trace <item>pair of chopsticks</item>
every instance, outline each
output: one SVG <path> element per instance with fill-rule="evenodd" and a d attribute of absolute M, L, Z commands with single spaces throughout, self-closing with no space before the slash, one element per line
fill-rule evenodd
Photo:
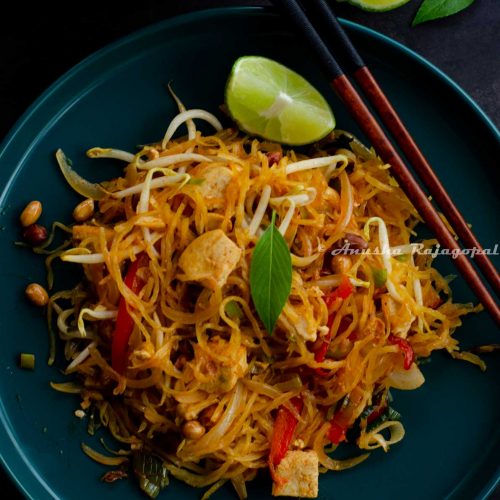
<path fill-rule="evenodd" d="M 297 0 L 272 0 L 275 4 L 283 9 L 312 46 L 325 68 L 331 81 L 331 85 L 383 160 L 392 165 L 392 172 L 400 185 L 425 222 L 434 233 L 441 246 L 457 252 L 457 256 L 454 260 L 456 266 L 467 283 L 496 323 L 500 325 L 500 309 L 494 298 L 481 279 L 468 257 L 461 252 L 461 248 L 439 215 L 426 194 L 412 174 L 401 157 L 344 72 L 329 48 L 341 55 L 343 63 L 379 116 L 381 121 L 391 133 L 395 141 L 438 205 L 465 248 L 475 248 L 482 252 L 482 247 L 406 128 L 338 21 L 331 8 L 324 0 L 304 0 L 305 9 Z M 500 277 L 493 264 L 485 253 L 477 253 L 476 262 L 484 277 L 494 291 L 499 295 L 500 287 Z"/>

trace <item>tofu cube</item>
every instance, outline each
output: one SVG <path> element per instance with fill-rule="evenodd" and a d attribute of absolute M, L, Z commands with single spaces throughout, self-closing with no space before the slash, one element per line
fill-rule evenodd
<path fill-rule="evenodd" d="M 178 277 L 185 281 L 199 281 L 205 286 L 212 289 L 223 286 L 231 273 L 236 267 L 241 256 L 242 250 L 220 229 L 216 229 L 205 233 L 198 237 L 187 246 L 179 259 L 179 265 L 185 274 Z"/>
<path fill-rule="evenodd" d="M 216 209 L 224 208 L 224 200 L 226 189 L 233 177 L 233 175 L 230 169 L 226 167 L 216 167 L 209 167 L 202 173 L 204 181 L 199 187 L 201 193 L 209 210 Z"/>
<path fill-rule="evenodd" d="M 316 498 L 318 495 L 318 486 L 319 466 L 318 457 L 315 451 L 311 450 L 306 451 L 298 450 L 288 451 L 276 469 L 276 475 L 282 479 L 278 485 L 277 481 L 273 483 L 272 496 L 285 496 L 309 498 Z"/>

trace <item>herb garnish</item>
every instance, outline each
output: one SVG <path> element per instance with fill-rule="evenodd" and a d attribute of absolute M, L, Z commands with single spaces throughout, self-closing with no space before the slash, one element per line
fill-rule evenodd
<path fill-rule="evenodd" d="M 412 27 L 424 22 L 449 16 L 459 12 L 470 6 L 476 0 L 424 0 L 419 9 L 412 23 Z"/>
<path fill-rule="evenodd" d="M 272 333 L 274 327 L 291 291 L 292 273 L 292 265 L 290 251 L 283 237 L 275 225 L 275 212 L 273 211 L 271 223 L 259 240 L 253 252 L 250 269 L 250 284 L 251 294 L 256 310 L 268 333 Z"/>
<path fill-rule="evenodd" d="M 132 464 L 133 470 L 139 481 L 140 488 L 152 499 L 156 498 L 162 489 L 166 487 L 169 483 L 168 472 L 162 460 L 155 456 L 143 453 L 138 453 L 133 456 Z"/>
<path fill-rule="evenodd" d="M 420 7 L 412 23 L 413 26 L 429 21 L 446 17 L 458 13 L 473 4 L 475 0 L 421 0 Z M 369 12 L 384 12 L 395 9 L 407 4 L 408 0 L 393 0 L 389 3 L 388 0 L 349 0 L 353 5 Z M 342 2 L 346 0 L 336 0 Z"/>

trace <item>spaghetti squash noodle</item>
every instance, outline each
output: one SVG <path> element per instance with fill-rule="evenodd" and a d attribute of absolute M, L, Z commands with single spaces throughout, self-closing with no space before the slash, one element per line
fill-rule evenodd
<path fill-rule="evenodd" d="M 85 447 L 84 451 L 97 460 L 119 468 L 103 478 L 111 481 L 124 476 L 127 464 L 137 472 L 146 491 L 153 496 L 167 483 L 167 473 L 196 488 L 207 488 L 205 498 L 226 482 L 231 482 L 240 498 L 246 498 L 246 483 L 255 478 L 259 469 L 270 469 L 274 495 L 318 496 L 318 472 L 339 471 L 362 462 L 374 448 L 386 450 L 405 436 L 399 414 L 390 407 L 390 388 L 415 389 L 425 381 L 418 363 L 439 348 L 457 354 L 459 345 L 452 335 L 472 306 L 452 303 L 449 282 L 433 268 L 430 256 L 414 253 L 411 241 L 420 218 L 392 176 L 391 168 L 349 134 L 336 131 L 304 154 L 224 128 L 214 116 L 202 110 L 185 110 L 180 103 L 180 114 L 172 121 L 163 140 L 143 147 L 135 154 L 109 148 L 92 148 L 87 155 L 124 161 L 123 175 L 97 186 L 80 185 L 80 191 L 96 198 L 96 209 L 91 219 L 71 225 L 71 245 L 50 256 L 83 267 L 84 278 L 74 289 L 52 294 L 49 308 L 65 347 L 68 374 L 77 374 L 75 382 L 52 385 L 56 389 L 81 395 L 81 407 L 109 430 L 124 449 L 111 458 Z M 289 249 L 292 265 L 291 291 L 273 332 L 266 332 L 253 304 L 249 281 L 253 250 L 274 213 L 278 229 Z M 346 439 L 360 449 L 356 457 L 341 461 L 330 452 Z M 202 118 L 215 128 L 214 135 L 202 135 L 191 120 Z M 176 128 L 187 122 L 189 136 L 172 140 Z M 65 169 L 67 160 L 60 150 L 57 157 Z"/>

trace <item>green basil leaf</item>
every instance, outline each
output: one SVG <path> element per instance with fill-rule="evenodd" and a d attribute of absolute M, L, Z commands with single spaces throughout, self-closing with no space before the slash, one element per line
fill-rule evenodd
<path fill-rule="evenodd" d="M 292 265 L 290 252 L 284 239 L 275 225 L 275 213 L 273 212 L 271 224 L 261 236 L 253 252 L 250 269 L 250 284 L 251 294 L 256 310 L 268 333 L 272 333 L 274 327 L 291 291 L 292 273 Z"/>
<path fill-rule="evenodd" d="M 425 22 L 440 18 L 446 17 L 461 11 L 470 6 L 476 0 L 424 0 L 419 9 L 412 23 L 412 27 Z"/>

